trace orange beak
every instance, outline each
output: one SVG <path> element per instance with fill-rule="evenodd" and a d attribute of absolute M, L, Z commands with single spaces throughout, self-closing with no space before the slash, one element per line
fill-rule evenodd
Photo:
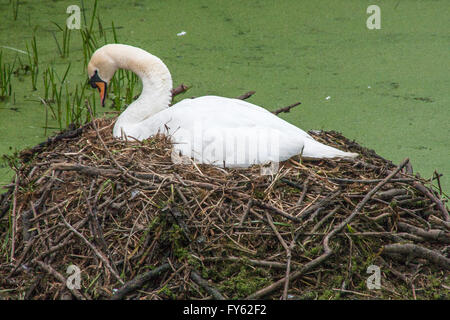
<path fill-rule="evenodd" d="M 97 71 L 95 71 L 95 74 L 90 78 L 89 83 L 91 84 L 92 88 L 97 88 L 100 94 L 101 102 L 102 106 L 104 107 L 106 97 L 107 87 L 107 83 L 100 78 Z"/>
<path fill-rule="evenodd" d="M 106 95 L 106 91 L 107 85 L 105 82 L 101 81 L 99 82 L 95 82 L 96 87 L 98 90 L 100 94 L 101 102 L 102 106 L 104 107 Z"/>

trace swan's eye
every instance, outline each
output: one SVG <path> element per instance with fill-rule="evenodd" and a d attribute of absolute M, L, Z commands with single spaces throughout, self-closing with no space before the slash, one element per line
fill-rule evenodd
<path fill-rule="evenodd" d="M 97 71 L 96 69 L 94 75 L 90 78 L 89 82 L 92 88 L 96 88 L 98 87 L 96 83 L 99 82 L 105 82 L 99 77 L 98 73 L 98 69 Z"/>

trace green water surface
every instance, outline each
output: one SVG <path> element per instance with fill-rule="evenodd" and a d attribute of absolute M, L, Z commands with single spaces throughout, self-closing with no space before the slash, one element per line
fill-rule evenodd
<path fill-rule="evenodd" d="M 409 156 L 415 171 L 429 179 L 435 170 L 444 175 L 441 180 L 445 192 L 450 186 L 450 55 L 450 8 L 448 0 L 416 0 L 368 1 L 362 0 L 280 1 L 201 1 L 110 1 L 100 0 L 98 10 L 103 27 L 116 26 L 119 42 L 140 47 L 160 57 L 169 66 L 175 85 L 183 82 L 191 86 L 186 97 L 212 94 L 234 97 L 253 89 L 257 92 L 249 101 L 272 110 L 300 101 L 302 105 L 280 116 L 305 130 L 314 129 L 335 130 L 397 163 Z M 20 0 L 17 20 L 13 19 L 13 1 L 0 0 L 0 45 L 25 50 L 36 32 L 40 70 L 52 64 L 61 76 L 69 63 L 73 63 L 67 79 L 71 85 L 87 78 L 83 63 L 81 38 L 76 31 L 72 32 L 69 58 L 60 58 L 52 32 L 60 39 L 61 35 L 53 21 L 63 26 L 67 18 L 66 7 L 75 4 L 81 6 L 81 1 Z M 45 110 L 38 97 L 43 95 L 42 77 L 40 73 L 37 92 L 32 90 L 30 76 L 13 76 L 13 90 L 15 97 L 0 103 L 0 154 L 8 154 L 44 141 Z M 381 30 L 370 30 L 366 27 L 367 7 L 375 3 L 381 8 Z M 25 61 L 26 55 L 0 46 L 4 60 L 12 63 L 17 57 Z M 12 172 L 3 166 L 0 170 L 0 184 L 10 183 Z M 85 1 L 86 15 L 90 16 L 93 1 Z M 113 42 L 112 34 L 107 34 L 107 41 Z M 183 31 L 187 32 L 182 37 L 176 34 Z M 57 127 L 55 120 L 48 125 Z"/>

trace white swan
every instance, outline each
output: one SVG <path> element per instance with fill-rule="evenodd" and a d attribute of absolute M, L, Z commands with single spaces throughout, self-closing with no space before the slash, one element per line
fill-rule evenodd
<path fill-rule="evenodd" d="M 99 90 L 103 106 L 104 105 L 108 83 L 118 68 L 131 70 L 141 78 L 144 88 L 138 99 L 128 106 L 126 110 L 119 116 L 114 126 L 113 135 L 119 138 L 133 138 L 141 141 L 160 132 L 170 135 L 174 143 L 174 150 L 184 156 L 192 158 L 197 162 L 230 167 L 247 167 L 251 165 L 283 161 L 299 154 L 306 158 L 356 158 L 356 153 L 344 152 L 316 141 L 306 132 L 282 119 L 263 108 L 241 100 L 214 96 L 206 96 L 193 99 L 185 99 L 170 107 L 172 84 L 171 74 L 165 64 L 157 57 L 141 49 L 131 46 L 119 44 L 108 44 L 95 51 L 88 65 L 88 71 L 91 85 Z"/>

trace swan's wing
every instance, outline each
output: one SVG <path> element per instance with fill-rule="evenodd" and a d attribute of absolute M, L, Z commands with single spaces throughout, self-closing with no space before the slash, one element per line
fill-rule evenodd
<path fill-rule="evenodd" d="M 215 129 L 223 129 L 259 126 L 284 131 L 293 135 L 298 135 L 306 137 L 310 137 L 306 132 L 278 117 L 263 108 L 241 100 L 235 99 L 212 96 L 206 96 L 194 99 L 186 99 L 170 107 L 159 112 L 147 119 L 137 124 L 132 130 L 128 130 L 127 134 L 141 140 L 153 135 L 159 131 L 163 132 L 168 129 L 171 133 L 179 127 L 192 130 L 199 126 L 202 130 Z"/>
<path fill-rule="evenodd" d="M 183 155 L 193 158 L 202 163 L 211 163 L 216 165 L 241 166 L 272 161 L 283 161 L 302 152 L 305 156 L 313 158 L 328 158 L 349 156 L 348 154 L 334 148 L 322 144 L 316 141 L 304 131 L 269 112 L 263 108 L 241 100 L 212 96 L 206 96 L 200 98 L 183 100 L 169 108 L 164 110 L 141 122 L 136 126 L 128 131 L 127 134 L 137 139 L 142 140 L 158 133 L 163 133 L 170 136 L 175 144 L 174 149 Z"/>
<path fill-rule="evenodd" d="M 127 133 L 137 139 L 142 140 L 158 133 L 163 133 L 172 137 L 175 150 L 185 156 L 191 157 L 202 163 L 209 163 L 222 166 L 225 161 L 226 166 L 241 166 L 272 161 L 276 162 L 285 160 L 292 156 L 301 152 L 303 145 L 301 137 L 308 134 L 260 107 L 240 100 L 211 96 L 206 96 L 201 98 L 191 99 L 186 99 L 169 108 L 162 111 L 145 120 Z"/>
<path fill-rule="evenodd" d="M 181 130 L 176 131 L 173 135 L 175 142 L 174 149 L 182 155 L 193 158 L 198 162 L 211 164 L 219 166 L 236 167 L 244 167 L 259 163 L 278 162 L 283 161 L 301 152 L 303 144 L 301 139 L 289 137 L 285 132 L 265 127 L 251 126 L 253 127 L 239 127 L 215 129 L 212 128 L 192 134 Z"/>
<path fill-rule="evenodd" d="M 185 99 L 164 111 L 182 114 L 187 117 L 193 122 L 204 121 L 208 123 L 212 126 L 227 127 L 258 126 L 281 130 L 297 135 L 312 138 L 308 133 L 284 120 L 265 109 L 261 107 L 239 99 L 227 98 L 215 96 L 204 96 L 193 99 Z"/>

